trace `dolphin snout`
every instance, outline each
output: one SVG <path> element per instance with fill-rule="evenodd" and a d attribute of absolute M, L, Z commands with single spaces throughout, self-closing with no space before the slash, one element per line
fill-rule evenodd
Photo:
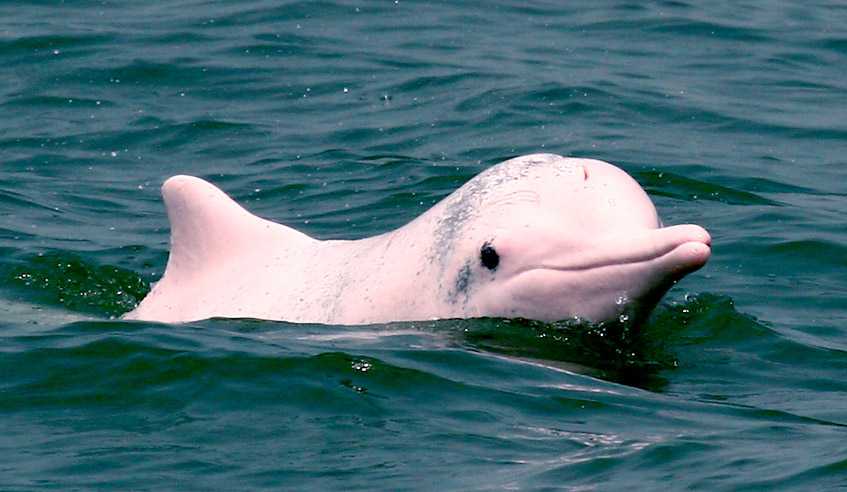
<path fill-rule="evenodd" d="M 701 243 L 707 246 L 711 246 L 711 237 L 709 233 L 702 227 L 698 225 L 692 224 L 684 224 L 686 225 L 676 226 L 679 227 L 684 228 L 684 233 L 689 235 L 689 241 Z"/>
<path fill-rule="evenodd" d="M 660 231 L 668 241 L 674 241 L 681 244 L 685 242 L 698 242 L 708 246 L 711 245 L 711 236 L 703 227 L 693 224 L 678 225 L 663 227 Z"/>
<path fill-rule="evenodd" d="M 677 279 L 704 266 L 711 254 L 711 236 L 703 227 L 692 224 L 685 224 L 667 227 L 658 230 L 669 251 L 664 255 L 663 262 L 668 268 L 673 276 Z"/>

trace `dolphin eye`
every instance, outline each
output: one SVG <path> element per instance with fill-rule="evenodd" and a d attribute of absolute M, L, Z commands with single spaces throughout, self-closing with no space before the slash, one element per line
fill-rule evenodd
<path fill-rule="evenodd" d="M 492 271 L 496 270 L 496 269 L 499 264 L 499 255 L 491 244 L 490 242 L 485 242 L 482 247 L 480 251 L 480 258 L 482 265 Z"/>

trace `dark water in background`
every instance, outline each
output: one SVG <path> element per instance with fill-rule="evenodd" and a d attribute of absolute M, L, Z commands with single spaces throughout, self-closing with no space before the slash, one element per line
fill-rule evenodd
<path fill-rule="evenodd" d="M 0 465 L 0 488 L 206 489 L 210 488 L 483 489 L 829 489 L 847 486 L 847 156 L 847 6 L 835 1 L 651 2 L 401 2 L 391 2 L 43 2 L 0 2 Z M 174 326 L 108 320 L 131 308 L 165 268 L 168 228 L 157 186 L 178 172 L 206 177 L 258 213 L 322 238 L 361 237 L 400 227 L 482 169 L 511 156 L 540 151 L 609 160 L 631 172 L 654 198 L 666 223 L 698 222 L 713 233 L 711 264 L 676 287 L 638 337 L 609 327 L 556 327 L 491 319 L 350 328 L 222 319 Z"/>

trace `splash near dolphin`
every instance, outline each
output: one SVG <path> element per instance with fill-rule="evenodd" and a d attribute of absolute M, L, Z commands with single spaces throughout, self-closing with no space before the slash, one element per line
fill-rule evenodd
<path fill-rule="evenodd" d="M 507 160 L 482 172 L 420 216 L 396 230 L 360 240 L 318 240 L 289 227 L 254 216 L 213 185 L 196 177 L 174 176 L 161 187 L 171 226 L 171 249 L 165 273 L 145 299 L 124 318 L 168 322 L 183 322 L 214 317 L 253 318 L 309 323 L 358 324 L 450 318 L 501 317 L 556 321 L 577 317 L 592 322 L 610 321 L 626 311 L 643 320 L 674 282 L 705 265 L 710 255 L 710 235 L 698 225 L 662 226 L 652 201 L 632 177 L 613 165 L 597 160 L 567 158 L 550 154 L 534 154 Z"/>

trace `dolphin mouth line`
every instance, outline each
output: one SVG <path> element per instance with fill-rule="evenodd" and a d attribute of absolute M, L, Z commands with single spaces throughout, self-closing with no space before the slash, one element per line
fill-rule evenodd
<path fill-rule="evenodd" d="M 566 266 L 542 264 L 536 265 L 529 265 L 515 272 L 515 276 L 530 272 L 542 270 L 546 271 L 571 272 L 581 272 L 613 267 L 624 267 L 634 266 L 664 259 L 671 255 L 681 248 L 688 244 L 694 244 L 708 248 L 710 253 L 711 245 L 706 242 L 693 240 L 677 244 L 673 244 L 668 247 L 658 251 L 650 251 L 640 255 L 633 255 L 607 261 L 594 261 L 579 265 Z"/>

